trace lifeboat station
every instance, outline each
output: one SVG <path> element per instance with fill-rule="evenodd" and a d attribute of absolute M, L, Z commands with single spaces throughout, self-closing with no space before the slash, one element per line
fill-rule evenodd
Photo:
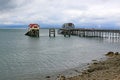
<path fill-rule="evenodd" d="M 29 24 L 29 26 L 28 31 L 25 35 L 33 37 L 39 37 L 39 30 L 40 28 L 38 24 Z"/>

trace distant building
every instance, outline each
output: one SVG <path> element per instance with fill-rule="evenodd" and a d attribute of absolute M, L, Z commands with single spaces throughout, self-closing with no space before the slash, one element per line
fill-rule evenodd
<path fill-rule="evenodd" d="M 27 35 L 33 37 L 39 37 L 39 25 L 37 24 L 29 24 L 28 32 L 24 35 Z"/>
<path fill-rule="evenodd" d="M 74 29 L 75 27 L 76 26 L 72 23 L 65 23 L 62 25 L 62 29 L 60 29 L 58 30 L 58 34 L 64 34 L 64 29 L 67 30 Z"/>
<path fill-rule="evenodd" d="M 62 26 L 62 28 L 67 29 L 71 29 L 75 28 L 75 25 L 72 23 L 64 23 Z"/>

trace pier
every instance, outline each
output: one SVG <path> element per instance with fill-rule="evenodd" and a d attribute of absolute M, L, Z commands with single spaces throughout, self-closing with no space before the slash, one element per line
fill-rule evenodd
<path fill-rule="evenodd" d="M 65 37 L 66 33 L 68 35 L 72 35 L 82 37 L 105 37 L 103 38 L 107 37 L 114 38 L 119 38 L 120 36 L 120 30 L 116 30 L 102 29 L 88 29 L 80 28 L 68 29 L 70 30 L 66 29 L 61 28 L 61 29 L 58 30 L 62 33 L 60 34 L 63 34 Z"/>

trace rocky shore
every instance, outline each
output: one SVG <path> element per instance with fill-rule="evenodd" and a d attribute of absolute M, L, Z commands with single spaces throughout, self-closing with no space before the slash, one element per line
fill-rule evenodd
<path fill-rule="evenodd" d="M 104 55 L 108 58 L 105 60 L 101 61 L 93 60 L 93 63 L 89 64 L 89 65 L 88 69 L 84 70 L 82 73 L 82 74 L 75 76 L 71 77 L 67 77 L 63 75 L 58 76 L 57 80 L 120 80 L 120 56 L 119 52 L 114 52 L 116 53 L 112 52 L 108 52 L 108 53 Z"/>

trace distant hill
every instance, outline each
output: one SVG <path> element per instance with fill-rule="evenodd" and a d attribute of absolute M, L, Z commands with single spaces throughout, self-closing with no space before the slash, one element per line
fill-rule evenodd
<path fill-rule="evenodd" d="M 75 23 L 75 28 L 89 28 L 102 29 L 120 29 L 120 26 L 116 26 L 113 24 L 102 24 L 101 26 L 93 25 L 76 25 Z M 27 29 L 29 24 L 21 25 L 11 24 L 13 25 L 6 25 L 0 24 L 0 28 L 3 29 Z M 40 28 L 62 28 L 62 25 L 64 24 L 39 24 L 40 26 Z"/>

